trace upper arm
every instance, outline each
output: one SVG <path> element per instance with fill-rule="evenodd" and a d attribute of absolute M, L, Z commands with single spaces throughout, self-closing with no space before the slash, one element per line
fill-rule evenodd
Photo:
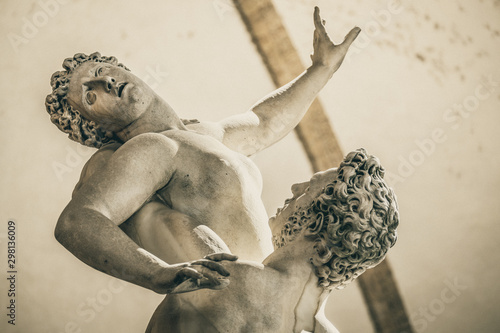
<path fill-rule="evenodd" d="M 187 124 L 188 129 L 213 137 L 232 150 L 248 156 L 253 154 L 267 147 L 270 136 L 263 131 L 264 125 L 259 116 L 252 111 L 249 111 L 244 113 L 231 116 L 218 122 L 200 122 L 191 124 Z"/>
<path fill-rule="evenodd" d="M 130 140 L 113 153 L 109 159 L 100 170 L 94 170 L 92 174 L 75 193 L 73 198 L 68 207 L 72 210 L 84 207 L 97 211 L 111 220 L 116 224 L 120 224 L 134 213 L 158 190 L 167 184 L 175 170 L 174 157 L 177 150 L 177 144 L 170 139 L 160 134 L 149 133 L 140 135 Z"/>
<path fill-rule="evenodd" d="M 280 140 L 292 130 L 298 123 L 303 116 L 300 114 L 295 116 L 294 112 L 285 112 L 288 110 L 281 105 L 277 105 L 270 96 L 267 100 L 256 105 L 249 111 L 229 117 L 219 122 L 222 129 L 223 135 L 222 142 L 231 149 L 248 156 L 258 152 L 270 146 Z"/>
<path fill-rule="evenodd" d="M 262 131 L 263 124 L 262 121 L 257 114 L 252 111 L 247 111 L 247 112 L 229 117 L 219 122 L 223 132 L 222 141 L 226 146 L 233 150 L 248 156 L 253 154 L 267 147 L 268 138 L 269 134 Z"/>

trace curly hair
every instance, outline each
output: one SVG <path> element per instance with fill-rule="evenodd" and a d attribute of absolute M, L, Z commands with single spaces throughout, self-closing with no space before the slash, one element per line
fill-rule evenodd
<path fill-rule="evenodd" d="M 46 109 L 50 116 L 51 121 L 63 132 L 68 134 L 70 139 L 90 147 L 100 148 L 102 145 L 112 141 L 120 141 L 112 131 L 107 131 L 94 122 L 87 119 L 82 116 L 79 111 L 74 109 L 67 101 L 67 95 L 71 78 L 73 71 L 83 63 L 88 61 L 101 62 L 107 63 L 129 70 L 114 57 L 101 56 L 98 51 L 87 56 L 82 53 L 75 54 L 72 58 L 65 59 L 62 65 L 65 70 L 55 72 L 52 76 L 50 82 L 52 89 L 52 93 L 47 96 L 45 102 Z"/>
<path fill-rule="evenodd" d="M 319 196 L 310 207 L 294 213 L 288 220 L 281 232 L 280 237 L 274 237 L 275 246 L 280 247 L 291 241 L 304 231 L 306 237 L 314 239 L 315 256 L 310 260 L 314 267 L 320 285 L 328 289 L 341 289 L 351 282 L 367 269 L 375 266 L 383 260 L 389 248 L 395 244 L 397 237 L 396 229 L 399 223 L 398 207 L 395 194 L 387 185 L 383 179 L 385 171 L 376 157 L 368 155 L 364 149 L 359 149 L 348 154 L 338 169 L 337 178 L 327 185 Z"/>

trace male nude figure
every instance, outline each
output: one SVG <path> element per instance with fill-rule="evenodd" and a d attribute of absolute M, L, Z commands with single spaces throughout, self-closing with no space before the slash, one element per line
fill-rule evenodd
<path fill-rule="evenodd" d="M 368 155 L 362 148 L 347 155 L 339 168 L 317 173 L 309 181 L 292 186 L 293 198 L 285 200 L 285 205 L 268 221 L 273 234 L 275 251 L 261 263 L 248 261 L 224 262 L 224 266 L 231 272 L 230 283 L 225 289 L 216 291 L 204 289 L 197 292 L 167 295 L 155 312 L 148 326 L 147 333 L 234 332 L 285 333 L 296 332 L 339 332 L 324 316 L 324 305 L 331 290 L 343 288 L 367 269 L 375 266 L 382 261 L 390 247 L 394 245 L 397 237 L 396 230 L 399 223 L 398 207 L 395 195 L 384 181 L 384 170 L 376 157 Z M 191 238 L 187 240 L 192 248 L 200 248 L 200 240 Z"/>
<path fill-rule="evenodd" d="M 80 53 L 62 63 L 66 70 L 53 75 L 51 82 L 54 92 L 46 98 L 46 105 L 52 121 L 72 138 L 84 144 L 101 148 L 88 162 L 71 200 L 60 216 L 55 231 L 56 239 L 82 261 L 101 271 L 160 293 L 171 293 L 186 280 L 197 280 L 193 288 L 223 288 L 222 278 L 230 273 L 217 261 L 236 257 L 226 254 L 211 256 L 204 260 L 178 264 L 167 263 L 146 250 L 171 237 L 182 245 L 182 237 L 172 232 L 158 233 L 159 216 L 170 222 L 170 214 L 181 213 L 208 227 L 225 240 L 230 250 L 245 259 L 259 260 L 271 251 L 270 234 L 265 224 L 267 218 L 261 198 L 261 177 L 257 168 L 247 157 L 271 145 L 289 133 L 299 122 L 315 97 L 339 67 L 349 47 L 359 32 L 359 28 L 352 29 L 342 44 L 334 45 L 327 34 L 317 8 L 314 14 L 314 47 L 311 66 L 293 81 L 264 98 L 245 113 L 233 116 L 216 123 L 202 122 L 185 125 L 168 104 L 115 59 L 103 57 L 96 53 L 88 57 Z M 172 242 L 172 253 L 161 252 L 166 259 L 179 255 Z M 202 228 L 198 229 L 195 237 L 211 238 Z M 133 227 L 123 229 L 129 232 L 130 237 L 119 228 L 125 221 Z M 279 131 L 270 125 L 277 122 L 283 125 Z M 112 138 L 120 143 L 102 146 Z M 138 247 L 131 237 L 142 243 L 143 247 Z M 140 231 L 149 229 L 149 235 Z"/>

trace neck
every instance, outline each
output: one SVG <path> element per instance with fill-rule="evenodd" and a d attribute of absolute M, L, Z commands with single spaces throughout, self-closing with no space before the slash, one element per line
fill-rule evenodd
<path fill-rule="evenodd" d="M 156 96 L 150 107 L 135 120 L 120 131 L 115 134 L 124 142 L 129 140 L 138 135 L 145 133 L 157 133 L 169 130 L 187 130 L 187 129 L 170 105 L 158 96 Z"/>
<path fill-rule="evenodd" d="M 329 293 L 322 287 L 318 285 L 318 279 L 314 272 L 314 268 L 309 259 L 312 255 L 314 250 L 312 242 L 304 240 L 295 240 L 290 243 L 276 250 L 268 257 L 263 261 L 264 265 L 275 269 L 283 273 L 287 278 L 287 293 L 289 296 L 288 302 L 283 302 L 283 312 L 288 314 L 290 326 L 287 331 L 297 332 L 306 331 L 314 331 L 316 323 L 316 316 Z"/>

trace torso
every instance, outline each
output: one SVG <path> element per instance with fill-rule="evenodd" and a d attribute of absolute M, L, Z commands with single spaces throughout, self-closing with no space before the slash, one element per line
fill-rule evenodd
<path fill-rule="evenodd" d="M 176 171 L 171 179 L 165 187 L 158 191 L 158 195 L 174 209 L 196 219 L 216 232 L 227 244 L 232 251 L 245 259 L 260 260 L 271 251 L 271 237 L 267 222 L 267 215 L 261 199 L 262 182 L 260 173 L 255 164 L 247 157 L 229 149 L 218 140 L 210 136 L 191 131 L 171 130 L 163 134 L 179 144 L 179 148 L 174 162 Z"/>

